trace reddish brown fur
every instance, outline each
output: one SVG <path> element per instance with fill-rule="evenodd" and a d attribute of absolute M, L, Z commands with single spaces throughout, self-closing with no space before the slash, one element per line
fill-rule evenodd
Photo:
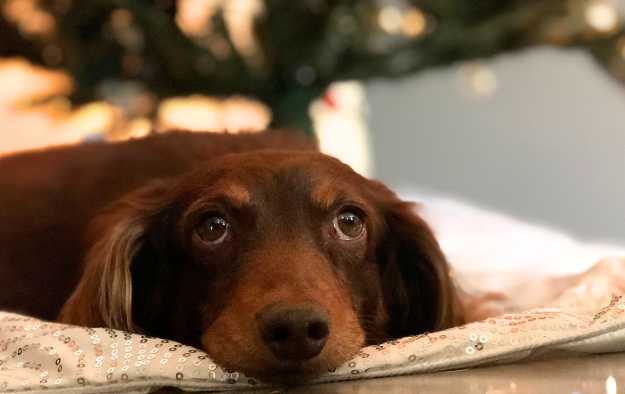
<path fill-rule="evenodd" d="M 267 253 L 251 257 L 256 263 L 244 272 L 232 297 L 220 315 L 203 334 L 202 343 L 209 354 L 213 355 L 224 367 L 235 370 L 241 369 L 255 376 L 263 376 L 270 372 L 279 372 L 281 368 L 280 363 L 275 362 L 257 335 L 249 335 L 255 332 L 255 322 L 252 318 L 266 306 L 278 302 L 285 302 L 294 307 L 312 302 L 317 303 L 328 310 L 333 325 L 330 338 L 321 355 L 298 370 L 299 373 L 309 374 L 335 367 L 357 352 L 364 342 L 365 334 L 360 326 L 348 293 L 348 286 L 335 277 L 330 268 L 314 250 L 299 249 L 297 256 L 305 264 L 298 264 L 294 270 L 280 269 L 293 257 L 289 250 L 275 248 Z M 213 338 L 224 338 L 218 342 Z"/>
<path fill-rule="evenodd" d="M 11 309 L 53 320 L 64 305 L 59 320 L 89 326 L 104 326 L 166 337 L 204 348 L 222 366 L 270 379 L 295 373 L 303 377 L 335 367 L 353 355 L 365 344 L 449 326 L 462 321 L 446 262 L 429 228 L 412 209 L 381 184 L 361 177 L 339 162 L 314 151 L 314 147 L 301 138 L 273 132 L 263 135 L 196 135 L 178 133 L 113 145 L 90 145 L 15 156 L 0 161 L 0 309 Z M 285 363 L 273 357 L 261 340 L 255 318 L 266 306 L 278 303 L 290 306 L 314 305 L 328 313 L 331 329 L 325 348 L 315 358 L 296 364 Z M 336 241 L 331 219 L 344 206 L 356 206 L 366 220 L 366 238 L 351 242 Z M 205 215 L 218 209 L 233 222 L 231 238 L 218 248 L 199 241 L 194 231 Z M 88 225 L 90 235 L 83 241 Z M 278 147 L 282 151 L 262 151 Z"/>

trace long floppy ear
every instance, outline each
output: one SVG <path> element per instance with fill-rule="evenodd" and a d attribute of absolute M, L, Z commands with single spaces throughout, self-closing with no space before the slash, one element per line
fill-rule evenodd
<path fill-rule="evenodd" d="M 386 227 L 381 246 L 378 250 L 378 259 L 381 264 L 382 283 L 385 302 L 389 316 L 388 333 L 391 337 L 396 338 L 447 328 L 461 323 L 462 319 L 460 307 L 449 272 L 448 264 L 440 247 L 427 223 L 417 215 L 414 204 L 401 201 L 394 197 L 385 202 L 385 221 Z"/>
<path fill-rule="evenodd" d="M 59 322 L 93 327 L 102 326 L 129 331 L 137 331 L 132 315 L 132 301 L 133 287 L 131 275 L 131 264 L 139 252 L 145 240 L 146 231 L 156 214 L 160 212 L 167 203 L 167 191 L 166 182 L 156 181 L 124 197 L 106 209 L 92 224 L 89 249 L 84 262 L 83 274 L 76 288 L 62 309 L 58 317 Z"/>

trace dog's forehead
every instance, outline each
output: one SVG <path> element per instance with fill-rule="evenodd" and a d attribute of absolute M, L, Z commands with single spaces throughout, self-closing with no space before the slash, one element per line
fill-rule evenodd
<path fill-rule="evenodd" d="M 356 194 L 363 184 L 363 178 L 346 165 L 334 158 L 317 152 L 309 151 L 261 151 L 227 155 L 210 163 L 209 170 L 212 175 L 207 178 L 214 185 L 231 190 L 235 190 L 239 193 L 244 190 L 251 195 L 264 195 L 272 199 L 282 195 L 287 195 L 293 198 L 304 197 L 313 200 L 321 205 L 328 205 L 335 199 L 338 192 L 347 193 L 352 192 Z"/>
<path fill-rule="evenodd" d="M 265 150 L 257 151 L 230 154 L 222 156 L 219 160 L 222 165 L 249 167 L 283 168 L 288 167 L 299 167 L 303 165 L 314 165 L 326 168 L 342 168 L 346 170 L 350 170 L 348 166 L 335 158 L 316 151 Z"/>
<path fill-rule="evenodd" d="M 348 178 L 358 176 L 351 168 L 337 159 L 315 151 L 260 151 L 227 155 L 212 163 L 216 172 L 226 175 L 239 176 L 243 178 L 251 178 L 244 175 L 248 174 L 253 175 L 256 181 L 260 178 L 267 178 L 298 181 L 308 180 L 310 182 L 315 182 L 327 177 L 342 178 Z"/>

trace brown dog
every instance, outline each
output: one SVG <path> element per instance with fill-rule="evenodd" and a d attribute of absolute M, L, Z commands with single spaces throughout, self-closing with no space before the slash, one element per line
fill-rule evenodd
<path fill-rule="evenodd" d="M 0 160 L 0 308 L 85 326 L 103 326 L 168 338 L 203 348 L 222 366 L 269 380 L 314 376 L 349 359 L 364 345 L 451 326 L 461 321 L 446 262 L 432 233 L 408 203 L 402 202 L 382 184 L 363 178 L 337 160 L 316 152 L 311 143 L 295 135 L 270 132 L 259 135 L 226 135 L 174 133 L 117 144 L 94 144 L 18 155 Z"/>

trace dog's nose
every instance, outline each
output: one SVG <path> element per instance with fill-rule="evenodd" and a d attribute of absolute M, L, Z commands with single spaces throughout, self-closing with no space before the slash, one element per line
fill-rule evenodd
<path fill-rule="evenodd" d="M 257 319 L 262 339 L 277 359 L 284 361 L 302 361 L 310 359 L 318 355 L 322 350 L 327 340 L 330 329 L 327 313 L 315 308 L 294 308 L 269 306 L 259 313 Z"/>

